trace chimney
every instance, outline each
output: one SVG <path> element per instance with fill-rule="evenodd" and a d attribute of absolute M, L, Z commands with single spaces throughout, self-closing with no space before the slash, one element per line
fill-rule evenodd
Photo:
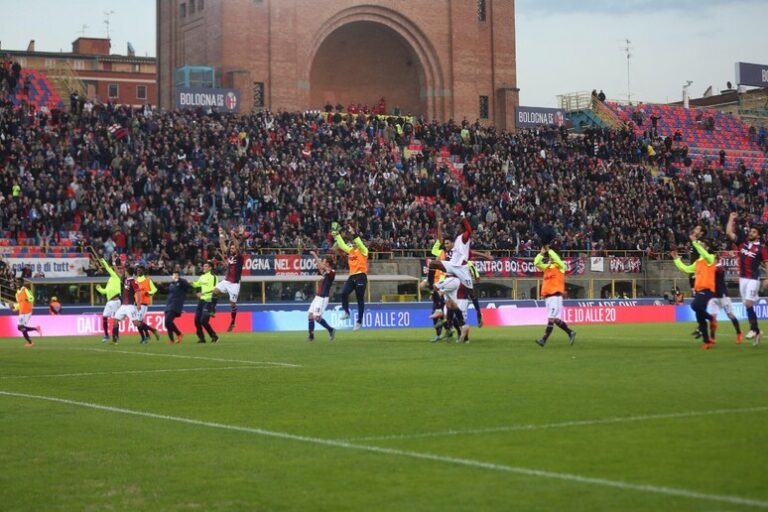
<path fill-rule="evenodd" d="M 34 52 L 35 50 L 35 41 L 33 38 L 29 43 L 26 51 L 30 52 Z"/>
<path fill-rule="evenodd" d="M 127 55 L 130 57 L 135 57 L 135 50 L 131 42 L 128 42 L 127 45 Z"/>

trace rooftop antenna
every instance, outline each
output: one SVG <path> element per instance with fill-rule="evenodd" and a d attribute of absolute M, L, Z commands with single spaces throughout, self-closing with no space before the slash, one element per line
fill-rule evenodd
<path fill-rule="evenodd" d="M 630 106 L 632 104 L 631 100 L 630 69 L 630 60 L 632 55 L 631 52 L 631 42 L 629 39 L 625 39 L 625 45 L 623 50 L 626 54 L 627 64 L 627 99 Z"/>
<path fill-rule="evenodd" d="M 81 37 L 84 37 L 85 35 L 86 29 L 90 27 L 89 26 L 85 24 L 83 24 L 80 31 L 81 33 Z"/>
<path fill-rule="evenodd" d="M 116 12 L 112 10 L 108 11 L 104 11 L 105 18 L 104 23 L 106 26 L 107 34 L 107 38 L 110 39 L 110 16 Z"/>

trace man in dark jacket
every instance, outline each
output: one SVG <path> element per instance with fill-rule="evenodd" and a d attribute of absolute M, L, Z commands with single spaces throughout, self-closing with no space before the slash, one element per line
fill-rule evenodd
<path fill-rule="evenodd" d="M 176 318 L 180 317 L 183 311 L 183 307 L 187 293 L 191 287 L 187 281 L 180 277 L 180 265 L 177 264 L 172 275 L 172 280 L 167 286 L 168 295 L 165 312 L 165 326 L 169 336 L 169 344 L 180 344 L 183 339 L 183 334 L 174 323 Z"/>

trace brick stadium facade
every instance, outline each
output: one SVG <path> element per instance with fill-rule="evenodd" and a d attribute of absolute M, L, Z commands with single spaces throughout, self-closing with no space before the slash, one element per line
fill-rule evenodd
<path fill-rule="evenodd" d="M 105 103 L 110 102 L 137 106 L 157 104 L 157 78 L 156 59 L 152 57 L 140 57 L 129 51 L 125 55 L 111 54 L 111 40 L 106 38 L 78 37 L 72 44 L 72 52 L 57 52 L 35 51 L 33 42 L 26 51 L 12 50 L 1 50 L 0 54 L 5 53 L 17 60 L 23 68 L 31 68 L 41 70 L 51 78 L 56 80 L 61 64 L 66 65 L 83 83 L 85 96 Z M 62 88 L 58 92 L 66 105 L 69 101 L 68 92 Z"/>
<path fill-rule="evenodd" d="M 384 96 L 388 112 L 397 107 L 403 112 L 440 120 L 468 118 L 512 129 L 518 98 L 515 44 L 515 13 L 513 0 L 380 0 L 374 3 L 349 0 L 157 0 L 157 38 L 159 106 L 173 109 L 175 69 L 189 64 L 216 68 L 216 86 L 236 88 L 241 92 L 241 113 L 253 109 L 288 110 L 321 109 L 326 103 L 374 105 Z"/>

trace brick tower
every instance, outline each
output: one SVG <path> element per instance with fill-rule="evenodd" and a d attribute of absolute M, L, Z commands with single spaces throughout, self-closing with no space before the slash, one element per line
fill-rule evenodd
<path fill-rule="evenodd" d="M 216 70 L 216 86 L 240 89 L 242 113 L 252 109 L 289 110 L 322 109 L 326 103 L 375 105 L 383 96 L 389 112 L 398 106 L 401 112 L 441 120 L 465 118 L 512 129 L 514 125 L 514 109 L 517 103 L 514 0 L 378 0 L 372 3 L 353 0 L 157 0 L 157 24 L 159 103 L 164 108 L 174 108 L 174 70 L 185 65 L 211 66 Z"/>

